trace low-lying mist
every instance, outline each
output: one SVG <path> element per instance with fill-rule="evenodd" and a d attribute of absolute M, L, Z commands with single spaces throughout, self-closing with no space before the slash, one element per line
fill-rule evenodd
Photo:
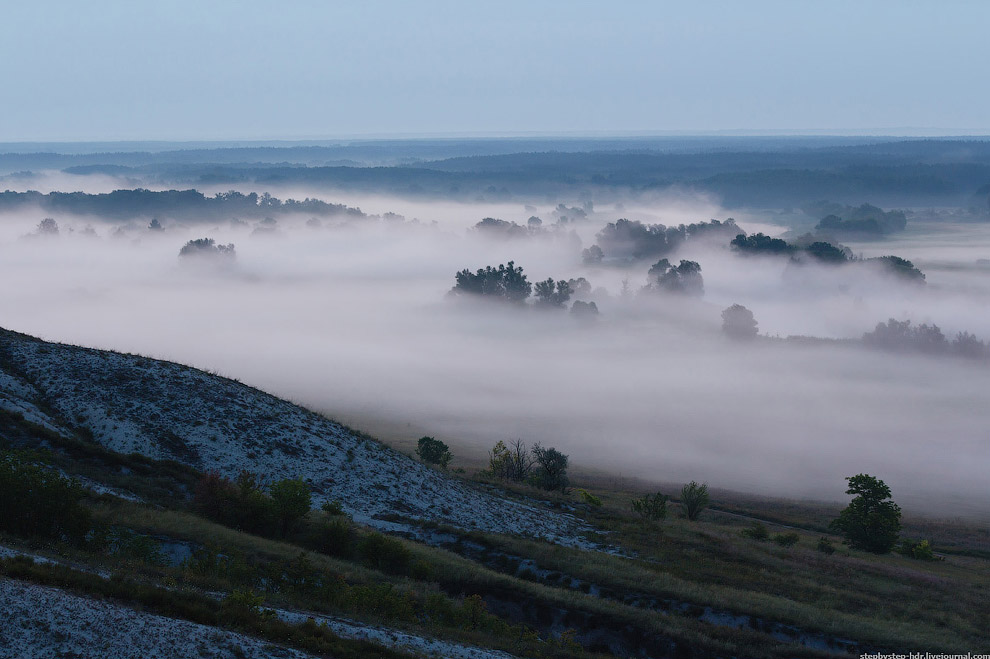
<path fill-rule="evenodd" d="M 42 217 L 32 211 L 0 218 L 0 326 L 54 340 L 155 356 L 217 371 L 397 440 L 432 434 L 450 443 L 456 455 L 481 458 L 496 440 L 521 439 L 557 447 L 570 455 L 573 470 L 598 470 L 660 482 L 708 481 L 712 486 L 778 496 L 843 499 L 844 477 L 865 471 L 884 479 L 907 510 L 986 516 L 990 504 L 987 488 L 990 368 L 964 360 L 884 353 L 849 344 L 729 341 L 721 332 L 721 310 L 736 302 L 752 310 L 764 335 L 857 338 L 888 317 L 938 324 L 949 338 L 962 330 L 990 339 L 990 265 L 990 227 L 971 225 L 912 226 L 893 243 L 850 245 L 867 256 L 893 253 L 912 260 L 929 276 L 926 287 L 908 285 L 869 269 L 789 266 L 787 258 L 744 258 L 715 243 L 687 243 L 673 258 L 700 262 L 706 295 L 698 300 L 641 291 L 651 263 L 626 267 L 585 265 L 580 256 L 606 221 L 627 217 L 673 224 L 728 216 L 711 203 L 609 207 L 539 238 L 491 239 L 468 227 L 488 215 L 524 224 L 531 214 L 553 224 L 553 206 L 445 204 L 343 196 L 329 199 L 379 214 L 389 209 L 407 218 L 309 222 L 307 217 L 278 218 L 278 222 L 183 226 L 163 222 L 164 231 L 151 231 L 145 221 L 120 226 L 89 217 L 57 217 L 59 234 L 30 236 Z M 588 322 L 563 311 L 448 299 L 455 272 L 513 261 L 532 281 L 586 277 L 602 315 Z M 187 240 L 204 237 L 236 245 L 234 263 L 188 263 L 177 254 Z M 732 212 L 742 228 L 753 229 L 761 217 Z"/>

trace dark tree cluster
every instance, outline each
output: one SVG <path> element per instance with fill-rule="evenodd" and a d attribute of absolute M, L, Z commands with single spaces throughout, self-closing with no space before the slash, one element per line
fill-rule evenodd
<path fill-rule="evenodd" d="M 969 332 L 960 332 L 951 342 L 946 338 L 938 326 L 925 324 L 913 325 L 910 320 L 900 321 L 891 318 L 885 323 L 879 323 L 873 331 L 864 334 L 863 340 L 866 345 L 886 350 L 932 354 L 951 354 L 965 358 L 985 360 L 990 356 L 990 346 Z"/>
<path fill-rule="evenodd" d="M 525 444 L 522 440 L 518 439 L 507 445 L 500 440 L 489 453 L 489 469 L 494 478 L 515 482 L 524 482 L 529 479 L 533 465 L 533 459 Z"/>
<path fill-rule="evenodd" d="M 450 293 L 456 296 L 463 295 L 483 296 L 518 303 L 525 301 L 530 295 L 532 291 L 532 286 L 523 272 L 523 268 L 515 266 L 512 260 L 506 264 L 500 264 L 497 268 L 488 266 L 473 273 L 466 269 L 456 273 L 455 278 L 456 284 Z"/>
<path fill-rule="evenodd" d="M 701 297 L 704 293 L 704 285 L 701 273 L 701 266 L 696 262 L 682 259 L 677 266 L 672 266 L 667 259 L 663 258 L 651 267 L 648 274 L 650 282 L 647 289 L 695 297 Z"/>
<path fill-rule="evenodd" d="M 731 247 L 740 254 L 790 254 L 797 248 L 782 239 L 769 237 L 762 233 L 757 233 L 748 236 L 744 234 L 737 234 L 730 243 Z"/>
<path fill-rule="evenodd" d="M 792 263 L 813 262 L 830 265 L 842 265 L 854 263 L 865 263 L 877 267 L 880 271 L 894 276 L 905 281 L 916 283 L 925 283 L 925 275 L 910 261 L 893 255 L 863 259 L 856 258 L 848 248 L 820 240 L 814 240 L 809 234 L 801 238 L 811 241 L 803 247 L 778 238 L 772 238 L 761 233 L 748 235 L 738 234 L 729 244 L 736 253 L 747 255 L 790 255 Z"/>
<path fill-rule="evenodd" d="M 217 244 L 213 238 L 202 238 L 188 241 L 179 251 L 179 256 L 183 258 L 204 258 L 231 261 L 236 258 L 236 252 L 233 244 Z"/>
<path fill-rule="evenodd" d="M 806 210 L 813 212 L 828 212 L 815 227 L 817 232 L 838 238 L 861 239 L 879 238 L 905 229 L 907 222 L 905 212 L 898 210 L 884 211 L 878 207 L 866 204 L 856 207 L 820 202 Z"/>
<path fill-rule="evenodd" d="M 508 446 L 500 440 L 489 453 L 489 470 L 495 478 L 516 482 L 528 482 L 537 487 L 550 491 L 566 491 L 569 481 L 567 474 L 568 456 L 553 448 L 544 448 L 538 443 L 533 446 L 531 451 L 527 451 L 524 443 L 518 439 Z"/>
<path fill-rule="evenodd" d="M 90 516 L 88 511 L 80 505 L 85 490 L 75 481 L 61 476 L 57 471 L 38 464 L 38 457 L 25 453 L 0 451 L 0 531 L 22 536 L 79 542 L 84 539 L 90 527 Z"/>
<path fill-rule="evenodd" d="M 620 219 L 613 223 L 609 223 L 596 235 L 598 252 L 594 253 L 586 250 L 585 260 L 594 259 L 600 253 L 601 257 L 628 259 L 655 258 L 673 254 L 687 239 L 716 237 L 724 239 L 743 233 L 731 218 L 723 222 L 712 220 L 707 223 L 701 223 L 668 227 L 662 224 L 645 224 L 637 220 Z"/>
<path fill-rule="evenodd" d="M 267 536 L 288 535 L 296 523 L 311 510 L 311 497 L 308 485 L 302 479 L 284 479 L 273 484 L 266 493 L 253 473 L 243 472 L 233 481 L 215 472 L 211 472 L 204 475 L 197 484 L 194 493 L 194 508 L 202 515 L 214 521 L 236 529 Z"/>
<path fill-rule="evenodd" d="M 535 292 L 537 299 L 536 305 L 541 307 L 556 308 L 563 308 L 569 300 L 572 294 L 571 286 L 569 281 L 561 280 L 555 282 L 551 277 L 546 280 L 535 284 Z"/>
<path fill-rule="evenodd" d="M 546 309 L 564 309 L 577 290 L 586 295 L 591 292 L 591 284 L 584 278 L 565 280 L 556 280 L 549 278 L 534 285 L 529 282 L 521 267 L 516 267 L 513 261 L 496 267 L 488 266 L 473 273 L 466 269 L 455 274 L 455 285 L 448 294 L 454 297 L 477 297 L 522 304 L 534 291 L 536 296 L 535 307 Z M 572 307 L 572 312 L 579 316 L 593 316 L 598 314 L 597 305 L 593 302 L 576 301 Z"/>
<path fill-rule="evenodd" d="M 0 211 L 16 210 L 26 206 L 37 207 L 47 212 L 97 216 L 116 219 L 128 219 L 140 217 L 159 217 L 178 218 L 193 221 L 204 221 L 235 217 L 259 218 L 278 213 L 304 213 L 323 216 L 367 217 L 360 209 L 308 198 L 301 201 L 292 199 L 283 201 L 266 193 L 259 195 L 255 193 L 244 194 L 233 190 L 208 197 L 195 189 L 158 191 L 137 188 L 128 190 L 116 190 L 109 193 L 92 194 L 81 192 L 53 192 L 45 194 L 35 191 L 19 192 L 7 191 L 0 193 Z"/>

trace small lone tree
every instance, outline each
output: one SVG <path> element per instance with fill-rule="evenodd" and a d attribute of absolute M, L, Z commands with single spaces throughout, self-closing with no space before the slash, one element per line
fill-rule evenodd
<path fill-rule="evenodd" d="M 568 460 L 568 456 L 553 448 L 544 448 L 539 444 L 534 444 L 532 451 L 535 461 L 535 475 L 534 482 L 540 488 L 551 491 L 566 491 L 569 481 L 566 473 Z"/>
<path fill-rule="evenodd" d="M 847 494 L 856 495 L 850 503 L 830 525 L 830 528 L 842 534 L 851 548 L 878 554 L 889 553 L 896 543 L 901 527 L 899 506 L 890 500 L 891 492 L 888 486 L 881 480 L 866 474 L 859 474 L 847 478 L 848 484 Z"/>
<path fill-rule="evenodd" d="M 684 507 L 687 518 L 691 521 L 696 521 L 709 502 L 709 495 L 707 482 L 699 485 L 696 481 L 692 481 L 682 487 L 681 494 L 681 502 Z"/>
<path fill-rule="evenodd" d="M 416 451 L 417 456 L 425 463 L 437 465 L 446 470 L 449 463 L 452 458 L 452 454 L 448 446 L 443 442 L 432 437 L 424 436 L 418 440 Z"/>
<path fill-rule="evenodd" d="M 722 326 L 722 331 L 730 338 L 740 340 L 747 340 L 755 338 L 758 333 L 758 325 L 751 311 L 742 305 L 734 304 L 722 311 L 721 316 L 723 321 Z"/>

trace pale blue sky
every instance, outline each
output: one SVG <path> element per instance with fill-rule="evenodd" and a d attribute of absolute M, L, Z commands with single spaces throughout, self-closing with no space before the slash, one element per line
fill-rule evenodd
<path fill-rule="evenodd" d="M 990 2 L 847 1 L 623 2 L 412 1 L 308 2 L 52 2 L 23 0 L 5 5 L 0 31 L 0 57 L 5 65 L 0 100 L 0 141 L 155 139 L 306 139 L 377 135 L 425 135 L 764 130 L 908 133 L 912 128 L 935 134 L 990 133 Z"/>

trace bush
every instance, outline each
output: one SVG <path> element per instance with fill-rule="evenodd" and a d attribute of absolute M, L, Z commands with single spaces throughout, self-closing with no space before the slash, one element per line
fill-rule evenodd
<path fill-rule="evenodd" d="M 774 543 L 784 547 L 789 547 L 798 543 L 800 537 L 797 533 L 789 532 L 790 533 L 774 534 L 771 539 Z"/>
<path fill-rule="evenodd" d="M 634 499 L 631 503 L 632 511 L 640 515 L 642 518 L 655 521 L 663 520 L 667 514 L 667 505 L 669 497 L 658 492 L 651 495 L 648 494 L 638 499 Z"/>
<path fill-rule="evenodd" d="M 77 482 L 62 476 L 53 470 L 34 464 L 36 458 L 26 453 L 16 452 L 0 452 L 0 530 L 28 537 L 34 536 L 58 540 L 82 541 L 90 529 L 90 513 L 79 504 L 85 492 Z"/>
<path fill-rule="evenodd" d="M 928 540 L 914 541 L 905 539 L 898 549 L 898 553 L 913 559 L 927 561 L 933 561 L 938 560 L 934 553 Z"/>
<path fill-rule="evenodd" d="M 691 481 L 690 483 L 683 486 L 681 493 L 681 502 L 684 507 L 687 518 L 691 521 L 696 521 L 709 502 L 708 483 L 699 484 L 695 481 Z"/>
<path fill-rule="evenodd" d="M 578 494 L 583 502 L 596 507 L 602 507 L 602 499 L 594 495 L 583 489 L 578 490 Z"/>
<path fill-rule="evenodd" d="M 849 485 L 846 493 L 856 495 L 836 520 L 832 521 L 830 527 L 844 535 L 848 543 L 852 548 L 880 554 L 889 552 L 895 546 L 900 530 L 900 508 L 892 501 L 888 501 L 891 495 L 889 487 L 881 480 L 865 474 L 859 474 L 846 479 Z"/>
<path fill-rule="evenodd" d="M 835 548 L 833 544 L 829 538 L 822 536 L 818 541 L 816 547 L 817 551 L 821 552 L 827 555 L 831 555 L 835 552 Z"/>
<path fill-rule="evenodd" d="M 449 463 L 452 458 L 452 454 L 448 446 L 443 442 L 432 437 L 423 436 L 418 441 L 416 451 L 417 456 L 425 463 L 430 464 L 437 465 L 446 470 Z"/>
<path fill-rule="evenodd" d="M 373 532 L 363 538 L 358 545 L 358 552 L 362 560 L 369 566 L 384 572 L 403 574 L 408 570 L 412 557 L 410 550 L 400 541 L 382 534 Z"/>
<path fill-rule="evenodd" d="M 765 541 L 769 538 L 769 532 L 766 526 L 762 523 L 757 521 L 758 522 L 753 522 L 751 526 L 741 532 L 743 536 L 754 540 Z"/>

